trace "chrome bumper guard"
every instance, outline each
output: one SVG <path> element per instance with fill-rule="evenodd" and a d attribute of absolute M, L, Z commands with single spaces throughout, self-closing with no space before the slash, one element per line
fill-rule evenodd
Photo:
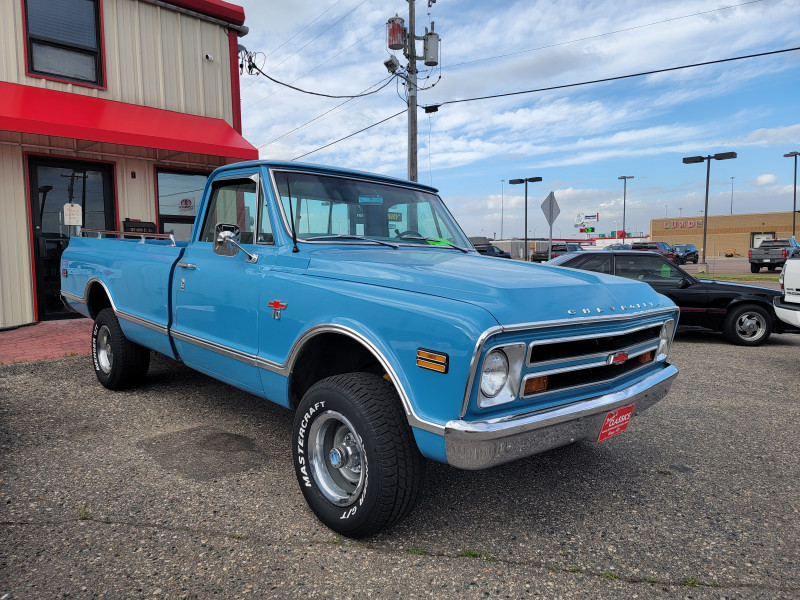
<path fill-rule="evenodd" d="M 480 469 L 494 466 L 526 457 L 581 440 L 597 441 L 607 412 L 635 402 L 634 416 L 649 408 L 666 396 L 677 374 L 677 368 L 671 364 L 666 367 L 631 386 L 623 390 L 556 408 L 487 420 L 467 422 L 459 420 L 450 421 L 445 426 L 445 441 L 448 463 L 453 466 L 466 469 Z"/>

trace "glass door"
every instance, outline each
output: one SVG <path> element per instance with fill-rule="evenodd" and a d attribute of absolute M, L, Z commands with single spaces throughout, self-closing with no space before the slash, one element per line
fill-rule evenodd
<path fill-rule="evenodd" d="M 113 191 L 113 168 L 110 164 L 32 156 L 29 160 L 30 197 L 38 315 L 39 320 L 59 319 L 73 316 L 63 306 L 60 296 L 60 258 L 71 236 L 79 236 L 84 228 L 91 229 L 112 230 L 116 229 L 115 205 Z"/>

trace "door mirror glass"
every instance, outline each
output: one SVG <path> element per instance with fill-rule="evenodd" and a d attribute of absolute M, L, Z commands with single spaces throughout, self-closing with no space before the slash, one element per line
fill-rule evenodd
<path fill-rule="evenodd" d="M 221 223 L 216 225 L 215 232 L 213 250 L 215 254 L 222 256 L 235 256 L 238 252 L 241 233 L 240 229 L 237 225 Z"/>

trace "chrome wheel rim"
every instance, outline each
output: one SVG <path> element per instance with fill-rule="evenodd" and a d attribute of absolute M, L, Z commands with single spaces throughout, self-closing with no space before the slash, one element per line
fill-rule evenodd
<path fill-rule="evenodd" d="M 338 506 L 347 506 L 355 502 L 364 487 L 366 472 L 365 457 L 362 442 L 355 429 L 346 417 L 335 411 L 326 411 L 315 420 L 309 431 L 309 458 L 312 474 L 320 490 L 327 500 Z"/>
<path fill-rule="evenodd" d="M 766 331 L 766 323 L 762 315 L 757 312 L 743 312 L 737 319 L 736 324 L 736 333 L 742 339 L 748 341 L 756 341 L 763 337 Z"/>
<path fill-rule="evenodd" d="M 110 374 L 113 363 L 113 352 L 111 344 L 111 336 L 110 331 L 107 326 L 102 326 L 98 332 L 96 340 L 96 349 L 97 361 L 102 371 L 106 374 Z"/>

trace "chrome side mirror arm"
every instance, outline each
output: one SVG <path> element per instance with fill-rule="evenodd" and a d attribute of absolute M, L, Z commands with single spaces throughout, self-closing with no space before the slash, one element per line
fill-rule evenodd
<path fill-rule="evenodd" d="M 249 252 L 241 246 L 239 242 L 240 236 L 240 230 L 238 226 L 225 224 L 217 224 L 215 228 L 215 239 L 213 248 L 215 253 L 222 256 L 235 256 L 240 249 L 246 256 L 246 262 L 256 264 L 258 260 L 258 255 Z"/>

